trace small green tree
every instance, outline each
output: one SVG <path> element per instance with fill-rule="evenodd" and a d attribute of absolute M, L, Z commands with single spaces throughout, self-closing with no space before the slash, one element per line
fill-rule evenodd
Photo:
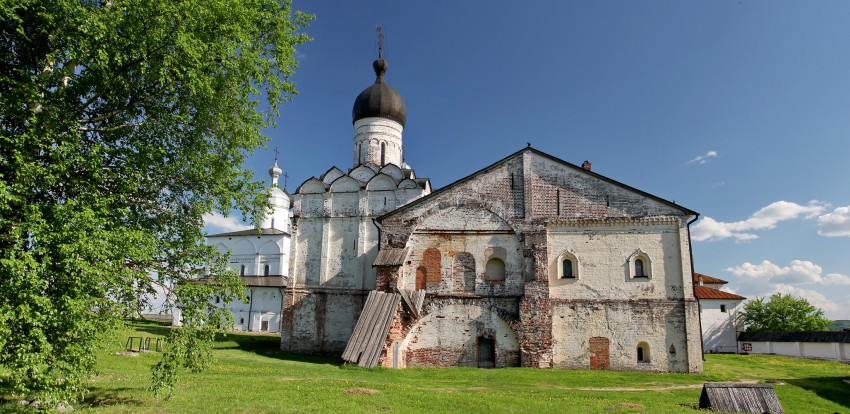
<path fill-rule="evenodd" d="M 746 330 L 750 332 L 784 332 L 807 331 L 825 331 L 829 322 L 824 316 L 823 310 L 811 305 L 806 299 L 775 293 L 766 301 L 760 297 L 746 303 L 743 311 L 740 315 L 741 322 L 746 326 Z"/>
<path fill-rule="evenodd" d="M 185 329 L 174 331 L 161 363 L 153 370 L 156 389 L 169 391 L 179 366 L 196 370 L 205 367 L 214 331 L 227 324 L 228 315 L 210 306 L 210 297 L 232 298 L 244 289 L 235 273 L 226 271 L 226 260 L 204 241 L 202 215 L 211 211 L 227 213 L 238 208 L 249 221 L 263 214 L 268 207 L 259 183 L 242 166 L 245 156 L 266 142 L 261 130 L 274 125 L 279 105 L 296 93 L 290 78 L 297 66 L 295 47 L 309 39 L 301 31 L 311 17 L 292 10 L 289 0 L 0 0 L 0 373 L 0 393 L 39 400 L 43 408 L 80 398 L 85 390 L 83 381 L 93 368 L 95 347 L 129 314 L 140 308 L 139 300 L 156 284 L 174 288 L 182 312 Z M 214 284 L 188 283 L 204 265 L 211 265 Z"/>

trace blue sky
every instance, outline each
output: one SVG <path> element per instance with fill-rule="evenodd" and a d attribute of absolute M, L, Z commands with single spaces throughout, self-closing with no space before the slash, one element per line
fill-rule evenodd
<path fill-rule="evenodd" d="M 258 150 L 246 163 L 262 180 L 273 161 L 275 145 L 280 149 L 280 165 L 288 174 L 288 190 L 334 166 L 351 168 L 353 131 L 350 110 L 357 94 L 375 81 L 371 63 L 377 56 L 375 23 L 384 26 L 387 80 L 405 99 L 409 115 L 404 133 L 405 158 L 421 177 L 429 177 L 437 189 L 523 148 L 527 144 L 575 164 L 590 160 L 594 171 L 702 213 L 700 221 L 692 227 L 695 270 L 730 281 L 728 289 L 748 297 L 763 296 L 779 291 L 804 297 L 825 310 L 828 317 L 850 320 L 850 85 L 850 1 L 623 1 L 544 2 L 296 1 L 295 7 L 317 15 L 307 31 L 315 40 L 299 49 L 301 66 L 295 78 L 300 95 L 283 107 L 278 128 L 267 130 L 270 150 Z M 214 218 L 207 227 L 212 231 L 228 229 L 228 221 Z"/>

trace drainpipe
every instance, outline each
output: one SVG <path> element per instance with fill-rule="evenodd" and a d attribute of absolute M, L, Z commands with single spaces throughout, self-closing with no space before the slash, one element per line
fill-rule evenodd
<path fill-rule="evenodd" d="M 252 331 L 251 330 L 252 313 L 253 299 L 253 290 L 249 289 L 250 294 L 249 298 L 248 327 L 248 332 Z"/>
<path fill-rule="evenodd" d="M 279 329 L 278 333 L 282 334 L 283 315 L 284 293 L 283 288 L 278 288 L 280 296 L 280 303 L 279 310 L 280 308 L 279 317 Z"/>
<path fill-rule="evenodd" d="M 693 293 L 694 297 L 698 304 L 698 310 L 697 317 L 699 325 L 700 339 L 700 345 L 701 353 L 703 361 L 705 361 L 704 344 L 704 340 L 702 331 L 701 318 L 701 311 L 696 293 L 696 287 L 692 281 Z M 691 278 L 693 282 L 694 271 L 693 250 L 691 239 L 690 229 L 690 225 L 699 219 L 699 213 L 696 213 L 695 217 L 691 220 L 687 222 L 687 229 L 689 246 L 689 250 L 691 269 Z"/>

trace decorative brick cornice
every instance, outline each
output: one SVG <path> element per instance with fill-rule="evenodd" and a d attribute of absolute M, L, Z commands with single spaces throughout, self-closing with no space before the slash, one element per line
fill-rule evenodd
<path fill-rule="evenodd" d="M 675 216 L 653 216 L 649 217 L 621 217 L 599 218 L 556 218 L 548 221 L 548 227 L 557 226 L 584 227 L 602 227 L 625 226 L 638 224 L 641 225 L 678 224 L 682 223 L 682 218 Z"/>

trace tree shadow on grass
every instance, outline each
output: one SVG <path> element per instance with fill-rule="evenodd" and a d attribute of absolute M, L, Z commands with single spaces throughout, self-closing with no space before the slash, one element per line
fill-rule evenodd
<path fill-rule="evenodd" d="M 81 405 L 94 408 L 96 407 L 121 406 L 140 406 L 144 404 L 142 402 L 119 394 L 118 392 L 134 390 L 134 388 L 125 387 L 123 388 L 114 388 L 107 390 L 91 390 L 81 402 Z"/>
<path fill-rule="evenodd" d="M 344 363 L 341 358 L 330 356 L 310 355 L 287 353 L 280 350 L 280 336 L 265 334 L 232 332 L 224 334 L 218 334 L 213 345 L 213 350 L 236 349 L 265 357 L 288 361 L 327 365 L 335 365 L 340 366 Z M 145 320 L 132 320 L 127 324 L 134 330 L 156 336 L 167 337 L 172 328 L 168 322 Z"/>
<path fill-rule="evenodd" d="M 844 382 L 842 377 L 835 376 L 833 377 L 818 377 L 783 380 L 787 383 L 814 392 L 820 397 L 841 405 L 850 409 L 850 384 Z"/>

